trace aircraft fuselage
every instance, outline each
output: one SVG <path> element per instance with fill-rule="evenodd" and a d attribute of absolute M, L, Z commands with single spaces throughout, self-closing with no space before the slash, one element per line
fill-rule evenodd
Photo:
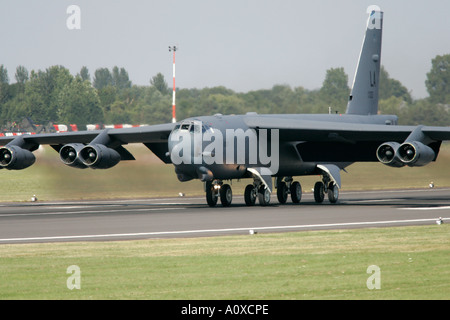
<path fill-rule="evenodd" d="M 250 117 L 263 117 L 270 119 L 272 115 L 258 115 L 254 113 L 249 113 L 245 115 L 219 115 L 189 118 L 180 122 L 171 133 L 168 140 L 169 153 L 176 172 L 180 181 L 187 181 L 193 179 L 199 179 L 203 181 L 209 181 L 213 179 L 237 179 L 250 177 L 247 168 L 266 168 L 271 176 L 289 176 L 317 174 L 316 165 L 320 163 L 333 163 L 342 169 L 355 161 L 378 161 L 373 148 L 377 148 L 379 144 L 366 143 L 370 155 L 358 148 L 359 158 L 350 152 L 345 150 L 346 145 L 350 151 L 353 147 L 352 143 L 336 139 L 325 144 L 311 142 L 312 132 L 304 137 L 304 141 L 299 140 L 289 141 L 289 137 L 284 136 L 276 129 L 262 129 L 251 127 L 247 124 Z M 395 125 L 398 117 L 382 115 L 368 116 L 341 114 L 287 114 L 275 116 L 296 121 L 316 121 L 321 123 L 325 126 L 329 123 L 346 123 Z M 330 152 L 333 148 L 340 149 L 342 152 Z"/>

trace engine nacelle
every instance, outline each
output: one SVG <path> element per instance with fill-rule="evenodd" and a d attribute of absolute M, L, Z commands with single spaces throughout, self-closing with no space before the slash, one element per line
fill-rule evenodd
<path fill-rule="evenodd" d="M 84 148 L 83 144 L 74 143 L 76 144 L 69 144 L 62 147 L 59 152 L 61 161 L 65 164 L 71 167 L 83 169 L 87 168 L 87 167 L 81 160 L 78 155 L 80 151 Z"/>
<path fill-rule="evenodd" d="M 436 155 L 434 151 L 429 147 L 418 141 L 411 142 L 405 142 L 398 148 L 397 153 L 398 156 L 402 162 L 411 167 L 422 166 L 426 165 L 435 159 Z"/>
<path fill-rule="evenodd" d="M 5 168 L 11 170 L 19 170 L 24 169 L 32 165 L 36 161 L 35 157 L 31 151 L 23 149 L 18 146 L 14 145 L 7 146 L 0 148 L 0 167 Z"/>
<path fill-rule="evenodd" d="M 396 142 L 387 142 L 379 146 L 376 152 L 376 155 L 379 161 L 384 164 L 388 166 L 395 167 L 402 167 L 405 165 L 397 155 L 397 151 L 400 146 L 400 144 Z"/>
<path fill-rule="evenodd" d="M 92 144 L 82 148 L 79 152 L 78 155 L 83 164 L 91 168 L 96 169 L 107 169 L 112 167 L 116 165 L 120 162 L 121 158 L 120 154 L 116 150 L 109 148 L 104 145 L 100 144 Z"/>

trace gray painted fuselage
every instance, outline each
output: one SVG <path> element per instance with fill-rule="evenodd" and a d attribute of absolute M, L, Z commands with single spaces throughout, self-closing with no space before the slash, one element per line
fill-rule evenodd
<path fill-rule="evenodd" d="M 260 128 L 248 124 L 250 119 L 263 119 L 276 122 L 276 120 L 289 120 L 295 122 L 307 121 L 313 123 L 317 130 L 328 130 L 330 126 L 354 124 L 363 127 L 367 125 L 397 125 L 397 116 L 391 115 L 372 115 L 368 116 L 344 114 L 279 114 L 273 115 L 269 114 L 259 115 L 255 113 L 249 113 L 245 115 L 220 115 L 195 117 L 184 120 L 175 128 L 174 132 L 179 132 L 181 127 L 185 124 L 184 135 L 190 135 L 190 141 L 194 140 L 194 132 L 187 127 L 195 123 L 203 125 L 202 136 L 202 152 L 211 144 L 211 140 L 205 139 L 205 129 L 219 131 L 223 140 L 221 144 L 223 156 L 212 163 L 208 163 L 207 158 L 203 155 L 201 163 L 192 161 L 195 155 L 194 145 L 191 149 L 191 152 L 185 163 L 178 164 L 174 163 L 176 172 L 180 181 L 187 181 L 193 179 L 201 179 L 206 169 L 212 173 L 212 177 L 204 177 L 224 180 L 229 179 L 238 179 L 251 177 L 246 168 L 259 167 L 269 167 L 268 163 L 261 163 L 259 156 L 256 163 L 250 159 L 253 151 L 262 152 L 257 148 L 252 148 L 252 141 L 249 137 L 245 138 L 244 149 L 239 148 L 236 137 L 226 133 L 238 130 L 245 132 L 254 131 L 259 143 L 260 136 L 259 134 Z M 366 141 L 367 150 L 356 149 L 352 141 L 347 141 L 327 132 L 329 137 L 326 142 L 311 142 L 311 136 L 315 133 L 309 133 L 304 140 L 292 139 L 282 131 L 278 137 L 279 147 L 278 170 L 271 176 L 297 176 L 318 174 L 317 165 L 321 163 L 334 164 L 342 169 L 356 161 L 378 161 L 375 154 L 376 150 L 380 142 Z M 231 144 L 230 138 L 235 139 L 233 144 L 234 161 L 227 161 L 227 144 Z M 173 141 L 173 133 L 169 137 L 169 153 L 172 153 L 174 145 L 180 140 Z M 245 155 L 240 157 L 241 161 L 236 158 L 238 154 Z M 354 149 L 356 152 L 348 152 L 348 149 Z M 270 136 L 270 130 L 266 136 Z"/>

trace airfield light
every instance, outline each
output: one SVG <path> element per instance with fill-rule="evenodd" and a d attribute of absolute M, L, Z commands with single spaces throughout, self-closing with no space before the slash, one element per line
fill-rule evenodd
<path fill-rule="evenodd" d="M 169 46 L 169 52 L 173 52 L 173 92 L 172 111 L 172 123 L 175 123 L 176 121 L 176 109 L 175 98 L 176 94 L 175 77 L 175 54 L 178 49 L 177 46 Z"/>

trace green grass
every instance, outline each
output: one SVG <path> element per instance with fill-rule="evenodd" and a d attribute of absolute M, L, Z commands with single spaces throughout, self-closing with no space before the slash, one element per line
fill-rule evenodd
<path fill-rule="evenodd" d="M 450 225 L 433 225 L 427 226 L 380 228 L 332 231 L 318 231 L 291 233 L 161 240 L 4 245 L 0 246 L 0 299 L 450 299 Z M 81 289 L 69 290 L 66 285 L 67 278 L 66 269 L 71 265 L 78 265 L 81 271 Z M 381 289 L 368 290 L 366 283 L 369 276 L 366 269 L 371 265 L 378 265 L 381 271 Z"/>

